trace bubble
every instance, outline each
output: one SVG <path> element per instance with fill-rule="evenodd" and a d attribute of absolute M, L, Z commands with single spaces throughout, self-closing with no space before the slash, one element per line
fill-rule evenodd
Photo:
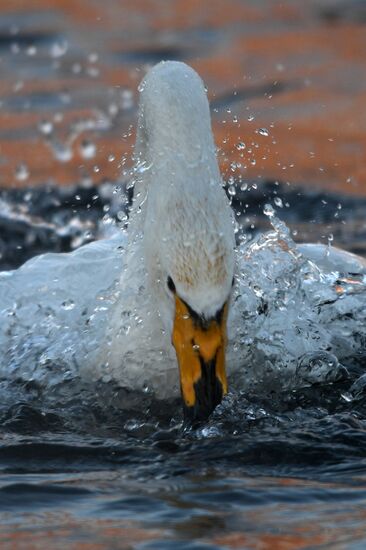
<path fill-rule="evenodd" d="M 314 352 L 308 352 L 300 357 L 296 369 L 296 375 L 306 382 L 311 384 L 323 382 L 334 382 L 343 378 L 347 375 L 347 371 L 339 362 L 336 356 L 326 351 L 316 351 Z"/>

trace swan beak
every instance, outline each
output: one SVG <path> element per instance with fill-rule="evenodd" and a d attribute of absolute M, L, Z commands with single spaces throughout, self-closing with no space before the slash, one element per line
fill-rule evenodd
<path fill-rule="evenodd" d="M 227 392 L 227 381 L 225 367 L 226 325 L 228 304 L 225 304 L 221 312 L 212 319 L 206 320 L 197 315 L 176 295 L 175 300 L 175 317 L 173 329 L 172 342 L 175 348 L 180 372 L 180 380 L 182 396 L 184 404 L 184 412 L 185 418 L 191 421 L 206 420 Z"/>

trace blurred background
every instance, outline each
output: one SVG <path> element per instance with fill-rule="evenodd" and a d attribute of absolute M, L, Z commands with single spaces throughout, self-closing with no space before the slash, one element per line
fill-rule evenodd
<path fill-rule="evenodd" d="M 266 226 L 262 205 L 270 201 L 298 239 L 334 243 L 362 254 L 366 253 L 366 154 L 366 2 L 360 0 L 290 0 L 281 2 L 267 0 L 34 0 L 0 0 L 0 199 L 0 268 L 19 266 L 27 258 L 43 250 L 68 250 L 106 233 L 113 222 L 125 220 L 124 186 L 129 177 L 138 99 L 137 86 L 148 67 L 164 59 L 182 60 L 193 66 L 205 80 L 210 98 L 214 131 L 222 172 L 237 215 L 246 234 Z"/>

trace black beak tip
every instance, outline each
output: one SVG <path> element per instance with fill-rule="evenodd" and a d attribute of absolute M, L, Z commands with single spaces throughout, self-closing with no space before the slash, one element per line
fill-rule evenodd
<path fill-rule="evenodd" d="M 187 406 L 184 402 L 183 406 L 184 418 L 186 422 L 192 425 L 207 421 L 209 417 L 215 409 L 221 402 L 223 397 L 223 389 L 220 380 L 215 376 L 207 376 L 208 371 L 214 372 L 213 365 L 206 365 L 206 369 L 202 368 L 203 376 L 194 384 L 195 398 L 195 404 L 191 406 Z"/>

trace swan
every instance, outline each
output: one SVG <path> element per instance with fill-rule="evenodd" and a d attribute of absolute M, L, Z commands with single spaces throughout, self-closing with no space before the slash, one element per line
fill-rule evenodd
<path fill-rule="evenodd" d="M 203 82 L 193 69 L 181 62 L 160 62 L 148 72 L 139 87 L 140 98 L 134 161 L 134 195 L 127 231 L 119 231 L 112 238 L 91 243 L 69 254 L 48 254 L 32 259 L 17 270 L 0 274 L 1 327 L 0 348 L 3 375 L 44 380 L 47 384 L 56 379 L 59 372 L 77 373 L 89 379 L 115 380 L 126 388 L 151 391 L 161 399 L 181 393 L 185 417 L 192 421 L 207 419 L 228 391 L 228 377 L 231 385 L 242 388 L 261 379 L 270 370 L 282 378 L 286 369 L 293 372 L 297 359 L 319 348 L 343 357 L 357 349 L 357 338 L 352 331 L 365 317 L 366 264 L 363 259 L 343 251 L 318 245 L 295 245 L 283 223 L 271 217 L 274 230 L 236 248 L 233 213 L 223 188 L 211 126 L 209 106 Z M 347 310 L 354 314 L 354 321 L 348 320 L 346 335 L 341 313 Z"/>
<path fill-rule="evenodd" d="M 211 127 L 209 107 L 203 82 L 194 70 L 180 62 L 163 62 L 154 67 L 139 86 L 140 104 L 134 158 L 140 173 L 135 184 L 135 198 L 130 218 L 129 239 L 126 252 L 127 264 L 144 266 L 145 273 L 140 273 L 147 291 L 148 308 L 145 317 L 158 315 L 162 321 L 155 319 L 149 326 L 163 326 L 165 331 L 165 349 L 170 350 L 173 343 L 179 368 L 180 384 L 186 417 L 195 419 L 206 418 L 227 392 L 227 382 L 225 366 L 226 324 L 235 266 L 234 250 L 235 246 L 233 215 L 222 186 Z M 120 335 L 120 311 L 126 307 L 124 303 L 114 309 L 115 313 L 111 321 L 109 339 L 113 344 L 109 357 L 109 363 L 116 366 L 129 345 Z M 149 334 L 148 342 L 162 341 L 161 330 L 159 334 Z M 145 364 L 146 360 L 139 352 L 138 365 Z"/>

